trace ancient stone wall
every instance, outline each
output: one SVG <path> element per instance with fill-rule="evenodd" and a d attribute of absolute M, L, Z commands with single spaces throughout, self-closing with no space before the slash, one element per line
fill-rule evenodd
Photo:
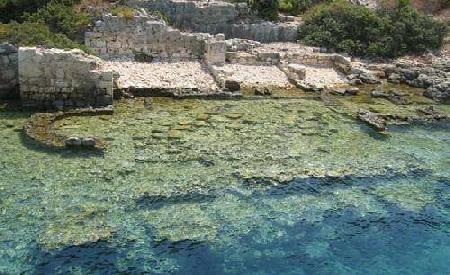
<path fill-rule="evenodd" d="M 171 24 L 177 28 L 188 31 L 201 32 L 213 34 L 224 33 L 227 39 L 234 38 L 248 39 L 266 43 L 278 41 L 297 41 L 297 24 L 292 22 L 276 23 L 261 20 L 251 15 L 248 8 L 245 3 L 239 3 L 235 5 L 230 3 L 219 1 L 195 1 L 173 0 L 128 0 L 126 4 L 133 7 L 144 8 L 159 11 L 169 18 Z"/>
<path fill-rule="evenodd" d="M 137 60 L 149 62 L 166 61 L 186 61 L 202 59 L 216 63 L 224 62 L 225 56 L 225 47 L 223 35 L 214 36 L 207 34 L 198 33 L 194 34 L 181 32 L 168 26 L 162 21 L 154 17 L 144 15 L 142 16 L 136 16 L 130 19 L 116 16 L 105 15 L 102 20 L 97 22 L 96 26 L 93 31 L 85 33 L 85 44 L 96 51 L 99 56 L 105 59 L 125 58 L 129 60 Z"/>
<path fill-rule="evenodd" d="M 20 97 L 24 106 L 43 108 L 60 108 L 97 107 L 112 105 L 113 93 L 113 72 L 101 70 L 101 60 L 96 57 L 88 55 L 79 50 L 44 49 L 32 47 L 33 48 L 20 48 L 18 56 L 19 66 L 18 66 L 20 90 Z"/>
<path fill-rule="evenodd" d="M 341 55 L 315 52 L 303 51 L 296 52 L 296 51 L 289 52 L 271 51 L 261 51 L 257 48 L 246 52 L 236 51 L 226 52 L 226 61 L 232 64 L 251 65 L 268 66 L 273 65 L 282 66 L 280 65 L 286 66 L 291 63 L 296 64 L 300 64 L 308 66 L 327 67 L 332 67 L 343 73 L 348 74 L 351 69 L 351 63 L 349 59 Z"/>
<path fill-rule="evenodd" d="M 18 97 L 18 56 L 17 49 L 15 46 L 8 44 L 0 44 L 0 98 L 11 98 Z"/>

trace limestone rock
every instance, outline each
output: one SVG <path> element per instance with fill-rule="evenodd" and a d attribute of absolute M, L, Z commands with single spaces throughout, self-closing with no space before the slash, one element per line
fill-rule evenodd
<path fill-rule="evenodd" d="M 264 96 L 268 96 L 272 95 L 272 91 L 267 87 L 256 87 L 255 90 L 255 95 Z"/>
<path fill-rule="evenodd" d="M 437 101 L 446 101 L 450 100 L 450 80 L 436 85 L 429 88 L 424 92 L 424 96 L 431 98 Z"/>
<path fill-rule="evenodd" d="M 96 145 L 96 140 L 93 138 L 82 138 L 81 141 L 81 145 L 84 147 L 95 147 Z"/>
<path fill-rule="evenodd" d="M 225 89 L 226 89 L 232 92 L 238 91 L 242 88 L 240 88 L 240 83 L 237 81 L 229 79 L 228 79 L 226 80 L 225 81 L 225 86 L 224 84 Z"/>
<path fill-rule="evenodd" d="M 81 146 L 82 144 L 82 139 L 81 139 L 78 137 L 68 137 L 64 142 L 67 147 L 72 147 Z"/>
<path fill-rule="evenodd" d="M 385 91 L 380 88 L 371 91 L 371 96 L 375 98 L 384 98 L 390 101 L 395 104 L 400 105 L 404 105 L 409 104 L 409 101 L 406 94 L 400 91 L 393 89 L 388 90 L 390 91 Z"/>
<path fill-rule="evenodd" d="M 331 94 L 345 96 L 353 96 L 358 94 L 359 90 L 359 88 L 354 87 L 351 87 L 347 88 L 332 88 L 330 92 Z"/>
<path fill-rule="evenodd" d="M 362 110 L 358 112 L 358 119 L 366 123 L 370 126 L 381 132 L 382 132 L 386 130 L 386 120 L 376 114 L 366 110 Z"/>

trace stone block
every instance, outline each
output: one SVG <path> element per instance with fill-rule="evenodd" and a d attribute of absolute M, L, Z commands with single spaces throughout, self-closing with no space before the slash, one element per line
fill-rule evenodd
<path fill-rule="evenodd" d="M 240 83 L 234 80 L 231 80 L 229 79 L 224 81 L 224 88 L 232 92 L 241 90 L 240 89 Z"/>
<path fill-rule="evenodd" d="M 288 72 L 288 77 L 293 80 L 304 80 L 306 77 L 306 67 L 302 65 L 298 64 L 289 64 L 287 68 Z"/>

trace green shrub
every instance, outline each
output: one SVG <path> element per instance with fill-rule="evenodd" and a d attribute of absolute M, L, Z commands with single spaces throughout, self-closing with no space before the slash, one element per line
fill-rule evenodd
<path fill-rule="evenodd" d="M 293 15 L 297 15 L 305 12 L 317 4 L 326 1 L 324 0 L 280 0 L 279 5 L 279 10 L 282 12 L 288 13 Z"/>
<path fill-rule="evenodd" d="M 169 25 L 171 24 L 171 20 L 167 15 L 160 11 L 155 10 L 153 11 L 149 11 L 150 14 L 156 17 L 165 22 L 165 23 Z"/>
<path fill-rule="evenodd" d="M 278 18 L 278 12 L 279 4 L 278 0 L 249 0 L 248 2 L 250 7 L 258 12 L 259 16 L 269 20 L 274 20 Z"/>
<path fill-rule="evenodd" d="M 48 48 L 78 48 L 90 53 L 90 50 L 85 46 L 75 42 L 65 36 L 66 35 L 52 33 L 46 25 L 38 23 L 26 23 L 20 24 L 14 23 L 12 24 L 0 24 L 0 42 L 7 42 L 21 46 L 40 46 Z"/>
<path fill-rule="evenodd" d="M 450 0 L 443 0 L 443 7 L 446 8 L 450 7 Z"/>
<path fill-rule="evenodd" d="M 26 13 L 32 13 L 36 11 L 40 8 L 46 5 L 51 0 L 0 0 L 0 23 L 8 23 L 12 21 L 22 22 L 22 16 Z"/>
<path fill-rule="evenodd" d="M 123 17 L 127 19 L 131 19 L 135 16 L 136 12 L 137 11 L 133 8 L 124 6 L 117 6 L 111 10 L 111 14 L 115 16 Z"/>
<path fill-rule="evenodd" d="M 446 30 L 445 26 L 429 17 L 421 14 L 409 5 L 409 1 L 402 0 L 397 8 L 374 11 L 362 6 L 354 5 L 344 0 L 338 0 L 330 4 L 321 4 L 312 9 L 305 18 L 305 24 L 299 27 L 299 36 L 306 44 L 323 47 L 360 56 L 394 57 L 410 53 L 421 53 L 429 49 L 434 50 L 441 46 Z"/>
<path fill-rule="evenodd" d="M 72 6 L 80 1 L 66 0 L 65 1 L 59 0 L 53 0 L 45 6 L 41 8 L 34 14 L 25 14 L 24 18 L 26 23 L 39 23 L 47 25 L 50 30 L 55 33 L 61 33 L 73 40 L 81 42 L 83 41 L 84 33 L 91 20 L 88 15 L 82 12 L 76 12 Z"/>

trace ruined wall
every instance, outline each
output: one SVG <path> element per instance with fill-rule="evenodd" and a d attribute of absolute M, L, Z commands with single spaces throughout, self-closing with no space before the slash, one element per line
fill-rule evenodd
<path fill-rule="evenodd" d="M 17 49 L 15 46 L 8 44 L 0 44 L 0 99 L 5 98 L 11 98 L 18 97 L 18 56 Z"/>
<path fill-rule="evenodd" d="M 126 4 L 133 7 L 144 8 L 159 11 L 169 18 L 171 25 L 183 30 L 208 33 L 213 34 L 224 33 L 227 39 L 232 38 L 237 38 L 248 39 L 266 43 L 278 41 L 297 41 L 297 25 L 294 23 L 276 23 L 264 21 L 251 15 L 248 8 L 245 3 L 232 4 L 226 2 L 216 1 L 212 2 L 202 1 L 164 0 L 128 0 Z"/>
<path fill-rule="evenodd" d="M 225 50 L 224 37 L 220 35 L 216 36 L 198 33 L 194 34 L 181 32 L 168 26 L 160 20 L 150 16 L 135 16 L 130 19 L 116 16 L 106 15 L 102 20 L 97 22 L 93 31 L 85 33 L 85 44 L 95 50 L 99 56 L 105 59 L 125 58 L 130 59 L 141 56 L 146 61 L 186 61 L 206 58 L 210 62 L 224 62 L 225 56 Z"/>
<path fill-rule="evenodd" d="M 113 86 L 113 73 L 101 70 L 101 59 L 86 54 L 79 50 L 74 50 L 46 49 L 31 47 L 33 48 L 20 48 L 18 56 L 19 63 L 18 70 L 19 74 L 20 94 L 23 106 L 43 108 L 51 108 L 94 107 L 108 106 L 112 104 Z"/>
<path fill-rule="evenodd" d="M 321 67 L 333 67 L 346 74 L 350 69 L 351 66 L 350 59 L 338 54 L 332 54 L 309 51 L 269 51 L 257 47 L 246 52 L 242 51 L 230 51 L 226 52 L 226 61 L 231 64 L 252 65 L 266 66 L 275 65 L 281 65 L 285 66 L 290 63 Z"/>

